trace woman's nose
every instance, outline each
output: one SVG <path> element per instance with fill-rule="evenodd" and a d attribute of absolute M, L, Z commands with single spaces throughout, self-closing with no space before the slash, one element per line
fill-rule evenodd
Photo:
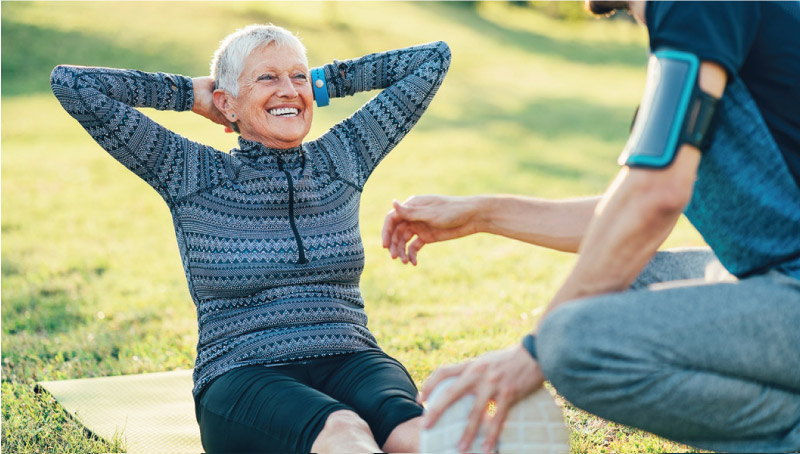
<path fill-rule="evenodd" d="M 286 76 L 284 77 L 280 77 L 279 82 L 278 90 L 277 94 L 282 97 L 294 98 L 298 96 L 298 93 L 290 77 Z"/>

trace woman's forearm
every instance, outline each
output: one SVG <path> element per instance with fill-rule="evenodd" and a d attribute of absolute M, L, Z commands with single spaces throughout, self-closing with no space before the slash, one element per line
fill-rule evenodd
<path fill-rule="evenodd" d="M 550 200 L 530 197 L 507 195 L 490 195 L 488 196 L 476 196 L 476 202 L 479 214 L 476 218 L 476 230 L 503 236 L 548 248 L 569 252 L 577 252 L 601 196 L 587 198 L 560 200 Z"/>
<path fill-rule="evenodd" d="M 450 65 L 450 50 L 445 42 L 437 42 L 369 55 L 355 59 L 323 66 L 329 95 L 333 98 L 351 95 L 358 92 L 382 89 L 380 93 L 365 104 L 351 116 L 335 126 L 318 140 L 318 144 L 327 150 L 342 171 L 341 177 L 361 189 L 377 165 L 410 131 L 426 110 L 444 79 Z"/>
<path fill-rule="evenodd" d="M 418 84 L 407 87 L 408 93 L 412 98 L 424 98 L 431 97 L 441 84 L 450 65 L 450 50 L 446 43 L 440 41 L 421 45 L 370 54 L 354 59 L 338 61 L 323 66 L 330 98 L 350 96 L 356 93 L 387 88 L 413 75 L 417 75 L 417 80 L 428 80 L 430 85 Z"/>
<path fill-rule="evenodd" d="M 53 69 L 51 76 L 51 87 L 55 95 L 70 114 L 83 114 L 107 107 L 104 100 L 115 101 L 131 107 L 147 107 L 163 110 L 185 111 L 192 109 L 193 99 L 192 80 L 188 77 L 163 73 L 151 73 L 133 70 L 96 67 L 88 67 L 61 65 Z"/>
<path fill-rule="evenodd" d="M 51 74 L 51 89 L 66 111 L 80 123 L 98 144 L 112 156 L 151 185 L 168 201 L 199 189 L 199 183 L 212 184 L 216 177 L 213 169 L 222 166 L 219 152 L 203 145 L 191 142 L 156 123 L 134 107 L 147 107 L 163 110 L 187 111 L 193 108 L 193 80 L 184 76 L 119 69 L 70 66 L 57 66 Z M 197 177 L 200 162 L 205 164 L 209 177 Z M 192 173 L 195 177 L 185 178 Z"/>

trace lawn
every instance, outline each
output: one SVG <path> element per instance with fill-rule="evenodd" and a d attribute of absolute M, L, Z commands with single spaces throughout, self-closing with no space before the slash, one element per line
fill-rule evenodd
<path fill-rule="evenodd" d="M 32 392 L 35 381 L 140 373 L 192 368 L 197 340 L 195 315 L 180 262 L 169 212 L 154 191 L 108 156 L 59 106 L 49 90 L 49 71 L 58 63 L 122 67 L 199 76 L 208 73 L 209 58 L 224 35 L 249 23 L 272 22 L 298 32 L 308 48 L 311 65 L 434 40 L 448 41 L 454 61 L 441 91 L 417 127 L 373 174 L 362 199 L 361 226 L 368 261 L 361 283 L 372 330 L 385 350 L 404 362 L 419 384 L 440 364 L 455 362 L 516 342 L 531 326 L 574 262 L 573 256 L 484 235 L 425 248 L 416 269 L 391 260 L 380 244 L 380 227 L 392 200 L 429 192 L 459 195 L 494 192 L 565 198 L 602 192 L 617 170 L 615 159 L 625 142 L 631 117 L 644 84 L 646 32 L 628 21 L 558 20 L 533 9 L 501 3 L 324 3 L 254 2 L 32 3 L 2 2 L 2 449 L 6 452 L 123 452 L 124 434 L 111 444 L 90 437 L 49 398 Z M 690 449 L 642 432 L 606 422 L 565 405 L 574 453 L 686 451 Z M 235 145 L 235 138 L 191 113 L 149 112 L 155 119 L 188 137 L 227 150 Z M 317 110 L 311 136 L 316 137 L 372 96 L 364 95 L 332 102 L 331 107 Z M 701 237 L 682 219 L 666 246 L 702 245 Z"/>

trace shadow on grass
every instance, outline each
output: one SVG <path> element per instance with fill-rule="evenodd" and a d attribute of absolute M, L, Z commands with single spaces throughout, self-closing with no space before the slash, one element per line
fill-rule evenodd
<path fill-rule="evenodd" d="M 49 77 L 53 67 L 59 64 L 73 64 L 87 66 L 125 67 L 147 71 L 166 71 L 184 74 L 201 73 L 206 70 L 205 60 L 196 58 L 192 52 L 177 46 L 163 46 L 147 49 L 119 46 L 109 42 L 108 37 L 75 32 L 61 31 L 17 22 L 2 18 L 2 96 L 11 96 L 50 92 Z"/>
<path fill-rule="evenodd" d="M 526 52 L 558 57 L 570 61 L 592 65 L 605 65 L 612 64 L 636 67 L 643 67 L 645 49 L 637 45 L 616 43 L 612 45 L 605 43 L 589 44 L 583 42 L 560 40 L 542 34 L 505 28 L 481 16 L 476 8 L 469 2 L 420 2 L 418 6 L 439 17 L 448 17 L 466 26 L 480 31 L 481 35 L 493 40 L 505 47 L 517 47 Z"/>

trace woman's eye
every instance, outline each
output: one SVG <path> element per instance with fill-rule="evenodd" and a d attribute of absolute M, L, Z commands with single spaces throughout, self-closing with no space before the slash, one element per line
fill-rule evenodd
<path fill-rule="evenodd" d="M 306 74 L 302 73 L 300 73 L 294 76 L 296 77 L 294 78 L 302 80 L 307 80 L 307 78 Z"/>
<path fill-rule="evenodd" d="M 265 74 L 260 76 L 256 79 L 259 81 L 269 81 L 274 79 L 274 76 L 267 74 Z"/>

